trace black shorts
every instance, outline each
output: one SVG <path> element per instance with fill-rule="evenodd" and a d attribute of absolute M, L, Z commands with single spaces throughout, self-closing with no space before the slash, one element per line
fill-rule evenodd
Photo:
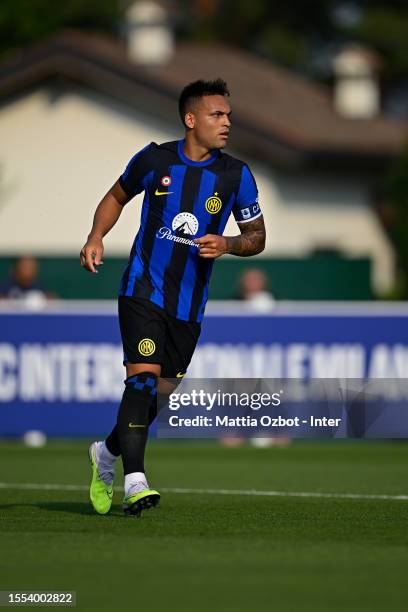
<path fill-rule="evenodd" d="M 196 322 L 188 322 L 177 319 L 168 315 L 164 309 L 145 299 L 123 296 L 119 296 L 119 320 L 124 353 L 124 364 L 151 363 L 161 365 L 161 377 L 166 378 L 182 378 L 186 372 L 194 352 L 201 330 L 201 324 Z"/>

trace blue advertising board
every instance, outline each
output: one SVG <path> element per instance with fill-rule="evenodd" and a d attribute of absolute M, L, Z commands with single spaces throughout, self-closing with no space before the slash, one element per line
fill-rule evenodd
<path fill-rule="evenodd" d="M 40 430 L 50 436 L 84 436 L 107 435 L 115 421 L 118 403 L 122 395 L 125 373 L 122 363 L 122 351 L 118 323 L 114 306 L 102 309 L 96 305 L 69 310 L 63 303 L 42 312 L 13 312 L 4 308 L 0 313 L 0 436 L 19 436 L 29 430 Z M 211 307 L 204 321 L 200 340 L 188 372 L 190 378 L 340 378 L 408 378 L 408 311 L 405 307 L 367 306 L 316 305 L 312 307 L 299 305 L 294 309 L 282 305 L 267 314 L 224 308 L 221 312 Z"/>

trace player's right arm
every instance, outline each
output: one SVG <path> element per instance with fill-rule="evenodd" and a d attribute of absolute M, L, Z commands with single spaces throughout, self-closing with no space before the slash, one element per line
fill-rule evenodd
<path fill-rule="evenodd" d="M 118 180 L 105 195 L 99 204 L 95 212 L 91 231 L 85 244 L 80 253 L 80 261 L 82 266 L 91 273 L 97 273 L 95 266 L 103 264 L 103 254 L 104 250 L 103 241 L 103 237 L 108 233 L 118 220 L 120 216 L 124 206 L 131 198 L 123 189 Z"/>
<path fill-rule="evenodd" d="M 135 195 L 143 191 L 146 187 L 145 181 L 150 165 L 150 152 L 156 143 L 151 143 L 134 155 L 127 165 L 124 172 L 103 198 L 99 204 L 96 210 L 91 231 L 85 244 L 80 253 L 80 260 L 83 267 L 90 272 L 97 273 L 95 267 L 103 263 L 102 259 L 104 250 L 103 241 L 103 237 L 108 233 L 118 220 L 125 204 L 131 200 Z"/>

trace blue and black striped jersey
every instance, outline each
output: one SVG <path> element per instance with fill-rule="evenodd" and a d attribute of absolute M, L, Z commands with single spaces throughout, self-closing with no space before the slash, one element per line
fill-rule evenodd
<path fill-rule="evenodd" d="M 123 275 L 119 295 L 144 298 L 165 309 L 169 315 L 185 321 L 202 321 L 208 294 L 208 284 L 214 260 L 199 257 L 198 247 L 193 240 L 206 234 L 222 234 L 231 212 L 239 224 L 261 217 L 256 184 L 247 164 L 219 150 L 214 150 L 210 158 L 202 162 L 195 162 L 186 157 L 183 150 L 183 140 L 160 144 L 152 143 L 136 154 L 129 162 L 119 181 L 125 192 L 131 197 L 144 191 L 140 228 L 133 243 L 128 264 Z"/>

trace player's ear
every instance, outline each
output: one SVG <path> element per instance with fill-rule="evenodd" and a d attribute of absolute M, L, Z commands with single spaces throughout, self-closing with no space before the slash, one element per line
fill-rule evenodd
<path fill-rule="evenodd" d="M 195 118 L 193 113 L 189 112 L 187 112 L 185 116 L 185 123 L 186 127 L 190 129 L 194 128 L 195 124 Z"/>

